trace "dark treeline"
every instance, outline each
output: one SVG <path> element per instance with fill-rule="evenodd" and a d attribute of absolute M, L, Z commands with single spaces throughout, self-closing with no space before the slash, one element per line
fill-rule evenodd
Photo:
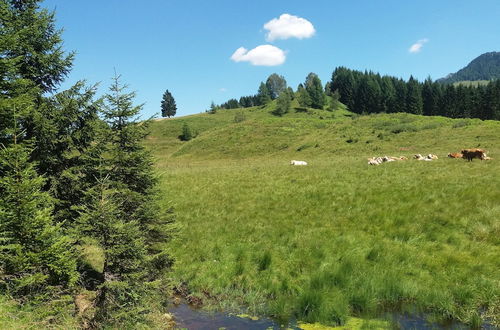
<path fill-rule="evenodd" d="M 67 90 L 59 91 L 59 86 L 71 69 L 74 57 L 73 53 L 66 54 L 62 49 L 61 31 L 56 29 L 54 13 L 40 8 L 38 0 L 0 0 L 0 295 L 14 299 L 23 304 L 38 302 L 53 309 L 45 312 L 57 318 L 59 310 L 74 310 L 72 306 L 57 306 L 83 291 L 90 292 L 87 298 L 93 310 L 88 317 L 87 324 L 97 328 L 109 325 L 114 328 L 126 328 L 130 325 L 145 321 L 151 305 L 145 302 L 158 290 L 163 275 L 172 262 L 165 250 L 173 218 L 169 210 L 161 210 L 157 201 L 157 178 L 154 173 L 152 157 L 141 142 L 148 133 L 148 123 L 137 119 L 141 106 L 134 105 L 135 94 L 128 91 L 116 74 L 107 95 L 96 98 L 96 87 L 79 82 Z"/>
<path fill-rule="evenodd" d="M 339 66 L 333 73 L 330 87 L 332 92 L 338 92 L 340 96 L 339 100 L 347 106 L 349 110 L 360 114 L 379 113 L 383 112 L 388 113 L 404 112 L 430 116 L 444 116 L 454 118 L 474 118 L 500 120 L 500 79 L 485 85 L 476 86 L 450 85 L 444 85 L 433 81 L 429 78 L 422 83 L 410 76 L 409 81 L 389 76 L 382 76 L 377 73 L 352 70 Z"/>

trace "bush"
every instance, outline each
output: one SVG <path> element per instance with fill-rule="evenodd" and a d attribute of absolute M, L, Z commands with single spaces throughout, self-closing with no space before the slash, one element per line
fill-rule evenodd
<path fill-rule="evenodd" d="M 234 117 L 233 121 L 235 122 L 233 123 L 238 123 L 242 122 L 246 120 L 246 117 L 244 113 L 242 112 L 237 112 Z"/>
<path fill-rule="evenodd" d="M 188 141 L 192 139 L 193 138 L 193 134 L 188 124 L 186 123 L 184 123 L 182 130 L 182 134 L 179 136 L 180 140 L 184 141 Z"/>

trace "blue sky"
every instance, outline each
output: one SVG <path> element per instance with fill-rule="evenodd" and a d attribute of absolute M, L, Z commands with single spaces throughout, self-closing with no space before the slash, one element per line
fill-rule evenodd
<path fill-rule="evenodd" d="M 330 79 L 333 69 L 339 65 L 354 69 L 369 70 L 405 78 L 411 75 L 421 80 L 429 76 L 436 79 L 456 71 L 484 52 L 500 50 L 500 0 L 431 0 L 408 1 L 397 0 L 309 1 L 255 0 L 251 1 L 219 0 L 144 0 L 46 0 L 41 6 L 56 10 L 57 27 L 63 28 L 64 49 L 77 52 L 74 67 L 62 88 L 66 88 L 79 79 L 85 79 L 90 83 L 100 82 L 100 92 L 105 92 L 116 68 L 130 88 L 137 92 L 137 103 L 144 103 L 143 116 L 147 117 L 159 112 L 162 95 L 167 88 L 173 95 L 178 105 L 177 117 L 205 111 L 212 101 L 221 103 L 229 99 L 256 93 L 259 83 L 275 72 L 282 75 L 294 89 L 303 81 L 309 72 L 316 72 L 325 84 Z M 261 45 L 269 45 L 258 54 L 248 52 Z M 230 59 L 239 47 L 246 48 L 236 57 L 240 62 Z M 262 61 L 259 57 L 263 51 L 271 62 Z M 247 62 L 256 54 L 256 63 Z"/>

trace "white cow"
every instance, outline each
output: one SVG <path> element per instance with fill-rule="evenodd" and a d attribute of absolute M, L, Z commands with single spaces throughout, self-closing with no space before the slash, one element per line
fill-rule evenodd
<path fill-rule="evenodd" d="M 308 165 L 306 161 L 291 160 L 290 165 L 301 165 L 303 166 Z"/>

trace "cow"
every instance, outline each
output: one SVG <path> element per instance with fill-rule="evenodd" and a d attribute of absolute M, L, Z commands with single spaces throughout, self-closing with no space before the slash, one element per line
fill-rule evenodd
<path fill-rule="evenodd" d="M 437 160 L 438 158 L 438 156 L 433 154 L 430 154 L 425 157 L 428 159 L 433 160 Z"/>
<path fill-rule="evenodd" d="M 463 158 L 463 154 L 461 153 L 449 153 L 448 156 L 450 158 Z"/>
<path fill-rule="evenodd" d="M 307 162 L 303 161 L 293 160 L 291 160 L 290 165 L 298 165 L 303 166 L 308 165 Z"/>
<path fill-rule="evenodd" d="M 463 158 L 469 160 L 467 161 L 471 161 L 475 158 L 477 158 L 482 160 L 486 157 L 485 152 L 485 150 L 481 149 L 474 148 L 472 149 L 463 149 L 461 152 L 463 156 Z"/>

